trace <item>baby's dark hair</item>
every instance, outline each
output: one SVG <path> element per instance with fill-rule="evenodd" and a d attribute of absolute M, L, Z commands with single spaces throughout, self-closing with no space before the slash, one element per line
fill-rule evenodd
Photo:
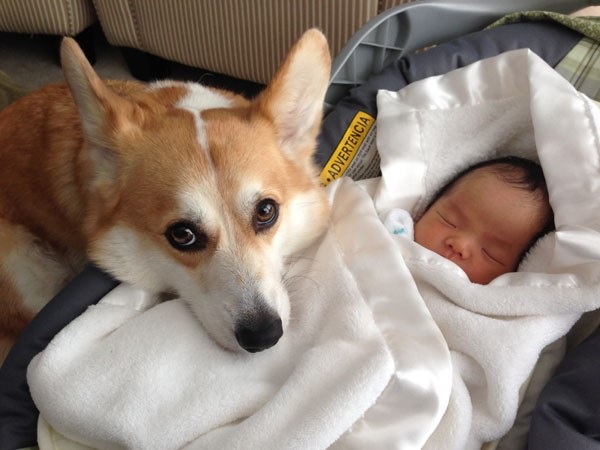
<path fill-rule="evenodd" d="M 541 237 L 555 229 L 554 218 L 552 210 L 549 201 L 549 196 L 546 181 L 541 166 L 535 162 L 525 158 L 513 156 L 507 156 L 490 160 L 486 160 L 471 166 L 467 168 L 454 177 L 436 196 L 436 200 L 446 193 L 461 179 L 466 175 L 476 170 L 488 167 L 501 179 L 507 183 L 524 190 L 534 195 L 534 199 L 539 200 L 548 206 L 548 213 L 543 226 L 539 233 L 531 243 L 531 245 Z"/>
<path fill-rule="evenodd" d="M 540 165 L 528 159 L 512 156 L 507 156 L 486 161 L 483 161 L 466 169 L 462 175 L 484 167 L 493 167 L 495 173 L 506 182 L 520 188 L 533 193 L 537 191 L 548 197 L 547 187 L 544 175 Z"/>

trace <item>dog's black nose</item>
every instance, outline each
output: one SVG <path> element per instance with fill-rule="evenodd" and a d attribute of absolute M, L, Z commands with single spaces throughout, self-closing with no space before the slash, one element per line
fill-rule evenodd
<path fill-rule="evenodd" d="M 279 317 L 267 316 L 265 319 L 241 324 L 236 327 L 235 334 L 238 344 L 247 351 L 253 353 L 262 351 L 275 345 L 279 340 L 283 334 L 282 322 Z"/>

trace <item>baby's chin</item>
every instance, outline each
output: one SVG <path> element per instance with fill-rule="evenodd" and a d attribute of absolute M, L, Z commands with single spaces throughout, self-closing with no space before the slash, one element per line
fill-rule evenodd
<path fill-rule="evenodd" d="M 488 273 L 478 273 L 474 274 L 466 271 L 465 272 L 471 282 L 477 284 L 486 285 L 488 284 L 500 276 L 512 272 L 509 270 L 504 270 L 504 271 Z"/>
<path fill-rule="evenodd" d="M 470 282 L 478 284 L 485 285 L 489 284 L 492 280 L 506 272 L 499 273 L 483 272 L 479 272 L 471 270 L 465 267 L 459 257 L 455 255 L 451 254 L 442 254 L 445 252 L 435 252 L 439 255 L 452 262 L 462 269 L 468 278 Z"/>

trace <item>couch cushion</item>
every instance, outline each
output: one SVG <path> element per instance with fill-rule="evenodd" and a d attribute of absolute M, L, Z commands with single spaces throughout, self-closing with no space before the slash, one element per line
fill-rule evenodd
<path fill-rule="evenodd" d="M 0 4 L 0 31 L 41 34 L 66 35 L 75 36 L 97 20 L 92 0 L 2 0 Z"/>

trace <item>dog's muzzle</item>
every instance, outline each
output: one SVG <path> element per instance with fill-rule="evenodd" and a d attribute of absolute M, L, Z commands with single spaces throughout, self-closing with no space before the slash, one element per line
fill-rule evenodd
<path fill-rule="evenodd" d="M 240 323 L 236 326 L 235 333 L 236 338 L 240 346 L 247 351 L 251 353 L 259 352 L 274 346 L 279 340 L 283 334 L 282 320 L 277 315 L 271 314 L 264 314 L 253 320 L 247 320 Z"/>

